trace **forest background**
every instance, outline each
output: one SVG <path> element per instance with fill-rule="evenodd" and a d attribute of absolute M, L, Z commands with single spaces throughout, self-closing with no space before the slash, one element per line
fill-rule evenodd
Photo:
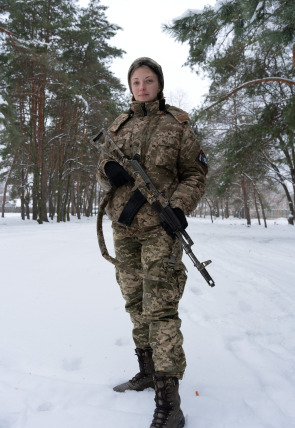
<path fill-rule="evenodd" d="M 114 118 L 128 107 L 129 102 L 124 85 L 111 71 L 112 60 L 123 55 L 123 50 L 110 45 L 110 40 L 120 29 L 118 25 L 110 23 L 106 16 L 106 6 L 98 0 L 91 0 L 86 8 L 71 0 L 0 0 L 0 182 L 3 182 L 2 217 L 5 212 L 6 196 L 9 188 L 11 198 L 20 199 L 22 219 L 32 218 L 40 223 L 56 218 L 58 222 L 70 220 L 71 216 L 93 215 L 103 195 L 95 179 L 98 155 L 89 143 L 90 139 L 100 128 L 108 126 Z M 199 75 L 206 75 L 211 84 L 201 107 L 197 106 L 190 111 L 191 122 L 210 163 L 206 193 L 194 215 L 228 216 L 233 215 L 246 218 L 249 225 L 254 214 L 259 220 L 262 215 L 266 226 L 267 209 L 287 207 L 286 214 L 289 224 L 294 224 L 295 154 L 295 4 L 293 0 L 218 0 L 214 7 L 208 5 L 201 11 L 189 11 L 169 24 L 164 24 L 162 29 L 177 42 L 189 44 L 189 53 L 186 65 Z"/>

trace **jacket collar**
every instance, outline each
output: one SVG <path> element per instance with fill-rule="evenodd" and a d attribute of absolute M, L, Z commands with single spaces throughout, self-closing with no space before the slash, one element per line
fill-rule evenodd
<path fill-rule="evenodd" d="M 141 117 L 153 115 L 162 113 L 165 109 L 165 101 L 163 97 L 162 99 L 150 102 L 143 103 L 136 101 L 132 102 L 130 109 L 133 112 L 134 116 Z"/>

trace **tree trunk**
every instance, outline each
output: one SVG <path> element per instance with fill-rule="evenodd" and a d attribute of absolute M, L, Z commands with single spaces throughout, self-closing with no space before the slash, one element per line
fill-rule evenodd
<path fill-rule="evenodd" d="M 24 170 L 22 167 L 21 172 L 21 187 L 20 191 L 21 207 L 21 216 L 22 220 L 25 220 L 25 196 L 24 179 Z"/>
<path fill-rule="evenodd" d="M 62 221 L 62 197 L 63 195 L 62 180 L 60 176 L 58 178 L 57 198 L 57 221 L 58 223 Z"/>
<path fill-rule="evenodd" d="M 34 175 L 32 193 L 33 210 L 32 217 L 33 215 L 33 220 L 37 220 L 38 218 L 38 203 L 37 199 L 38 185 L 37 181 L 38 177 L 35 171 Z"/>
<path fill-rule="evenodd" d="M 74 216 L 76 215 L 76 204 L 75 195 L 76 197 L 75 192 L 76 194 L 75 189 L 75 185 L 74 180 L 72 180 L 71 189 L 71 215 Z"/>
<path fill-rule="evenodd" d="M 210 211 L 211 222 L 213 223 L 213 208 L 208 199 L 207 198 L 205 199 L 209 207 Z"/>
<path fill-rule="evenodd" d="M 244 176 L 242 173 L 242 178 L 241 183 L 243 196 L 244 204 L 244 216 L 247 220 L 247 226 L 250 226 L 251 224 L 250 212 L 248 204 L 248 197 L 245 182 Z"/>
<path fill-rule="evenodd" d="M 257 193 L 260 204 L 264 221 L 265 228 L 267 228 L 267 224 L 266 219 L 264 207 L 260 193 L 257 188 L 256 184 L 254 183 L 253 179 L 251 179 L 248 175 L 247 177 L 253 185 L 254 193 L 255 206 L 257 205 L 256 202 L 256 195 Z M 257 216 L 259 216 L 258 207 L 257 209 Z M 259 225 L 260 223 L 260 217 L 258 217 L 259 219 Z"/>
<path fill-rule="evenodd" d="M 288 217 L 288 223 L 292 225 L 294 225 L 294 218 L 295 214 L 294 209 L 294 205 L 289 190 L 284 181 L 285 181 L 278 167 L 265 155 L 264 155 L 266 160 L 267 160 L 270 165 L 272 169 L 276 174 L 278 178 L 278 181 L 282 186 L 286 195 L 290 211 L 290 213 Z"/>
<path fill-rule="evenodd" d="M 23 100 L 21 95 L 20 94 L 19 101 L 19 109 L 20 127 L 20 131 L 22 143 L 22 165 L 20 173 L 21 175 L 21 187 L 20 191 L 21 207 L 21 216 L 22 220 L 25 220 L 26 211 L 25 202 L 25 183 L 26 185 L 25 176 L 24 166 L 25 162 L 25 145 L 24 140 L 25 142 L 24 131 L 24 123 L 23 104 Z"/>
<path fill-rule="evenodd" d="M 47 187 L 47 175 L 44 157 L 44 119 L 45 97 L 45 77 L 43 76 L 38 89 L 38 146 L 38 168 L 40 172 L 39 188 L 38 199 L 38 205 L 39 217 L 38 222 L 42 225 L 43 221 L 48 222 L 46 201 Z"/>
<path fill-rule="evenodd" d="M 8 174 L 4 187 L 3 195 L 2 210 L 2 216 L 4 219 L 5 208 L 6 198 L 8 183 L 15 165 L 18 156 L 18 152 L 16 151 L 14 155 L 14 157 Z"/>
<path fill-rule="evenodd" d="M 27 219 L 30 219 L 30 212 L 29 203 L 30 197 L 29 199 L 29 195 L 28 192 L 26 196 L 25 194 L 24 204 L 25 202 L 25 210 Z"/>
<path fill-rule="evenodd" d="M 214 209 L 215 215 L 218 219 L 220 216 L 219 201 L 217 198 L 214 202 Z"/>
<path fill-rule="evenodd" d="M 67 214 L 68 206 L 69 206 L 70 196 L 70 191 L 71 177 L 70 172 L 68 175 L 66 188 L 65 191 L 65 195 L 63 203 L 63 222 L 66 222 L 67 218 L 69 218 Z M 71 166 L 72 162 L 70 162 L 70 164 L 69 168 L 71 169 Z"/>
<path fill-rule="evenodd" d="M 92 210 L 94 194 L 94 185 L 95 187 L 94 183 L 92 186 L 89 186 L 88 191 L 88 201 L 86 209 L 86 217 L 90 217 L 92 214 Z"/>
<path fill-rule="evenodd" d="M 37 148 L 36 127 L 37 108 L 36 91 L 36 85 L 34 79 L 31 84 L 31 89 L 30 104 L 31 102 L 30 111 L 30 136 L 31 152 L 33 168 L 33 185 L 32 190 L 33 212 L 33 220 L 37 221 L 38 217 L 38 203 L 39 181 L 38 156 Z"/>
<path fill-rule="evenodd" d="M 229 217 L 229 201 L 228 197 L 226 197 L 225 204 L 225 214 L 224 214 L 226 219 L 230 218 Z"/>
<path fill-rule="evenodd" d="M 77 217 L 80 221 L 81 217 L 81 210 L 80 212 L 81 204 L 81 191 L 80 176 L 77 181 L 77 196 L 76 207 Z"/>
<path fill-rule="evenodd" d="M 256 193 L 256 189 L 254 187 L 253 193 L 254 197 L 254 201 L 256 213 L 258 221 L 258 224 L 261 225 L 260 218 L 260 216 L 257 203 Z"/>

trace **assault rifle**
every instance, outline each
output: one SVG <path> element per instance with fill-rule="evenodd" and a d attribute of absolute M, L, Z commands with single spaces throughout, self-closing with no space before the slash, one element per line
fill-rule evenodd
<path fill-rule="evenodd" d="M 192 261 L 194 265 L 205 279 L 209 286 L 214 287 L 215 285 L 214 281 L 206 269 L 206 266 L 211 263 L 211 260 L 200 262 L 192 251 L 191 247 L 194 243 L 186 231 L 182 226 L 178 218 L 169 204 L 169 202 L 156 188 L 140 164 L 139 160 L 139 155 L 135 155 L 133 159 L 131 159 L 124 154 L 112 139 L 106 130 L 103 127 L 96 136 L 92 138 L 92 145 L 98 149 L 103 151 L 111 158 L 120 164 L 129 174 L 133 178 L 135 183 L 135 187 L 146 199 L 151 206 L 152 210 L 158 214 L 162 221 L 169 225 L 183 249 Z M 115 155 L 110 153 L 103 148 L 102 145 L 97 143 L 102 135 L 106 137 L 114 150 Z M 114 264 L 114 259 L 109 256 L 110 261 Z"/>

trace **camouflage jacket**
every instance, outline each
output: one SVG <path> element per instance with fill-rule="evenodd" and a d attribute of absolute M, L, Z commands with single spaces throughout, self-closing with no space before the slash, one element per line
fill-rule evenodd
<path fill-rule="evenodd" d="M 121 114 L 113 123 L 108 130 L 111 137 L 125 155 L 132 157 L 136 154 L 140 155 L 140 162 L 155 186 L 169 200 L 172 207 L 180 207 L 187 216 L 193 211 L 204 192 L 207 169 L 206 163 L 202 157 L 202 152 L 191 127 L 188 123 L 189 119 L 187 113 L 180 109 L 165 105 L 164 100 L 146 103 L 133 102 L 129 112 Z M 106 211 L 108 216 L 113 222 L 117 221 L 125 205 L 132 195 L 133 184 L 129 183 L 118 188 L 108 205 Z M 130 227 L 138 228 L 151 227 L 159 224 L 160 220 L 157 214 L 153 212 L 149 204 L 145 203 L 136 215 Z M 111 159 L 106 155 L 106 151 L 110 152 L 114 150 L 106 139 L 103 144 L 106 150 L 101 152 L 97 175 L 98 182 L 104 190 L 110 190 L 110 185 L 104 170 L 105 164 Z"/>

